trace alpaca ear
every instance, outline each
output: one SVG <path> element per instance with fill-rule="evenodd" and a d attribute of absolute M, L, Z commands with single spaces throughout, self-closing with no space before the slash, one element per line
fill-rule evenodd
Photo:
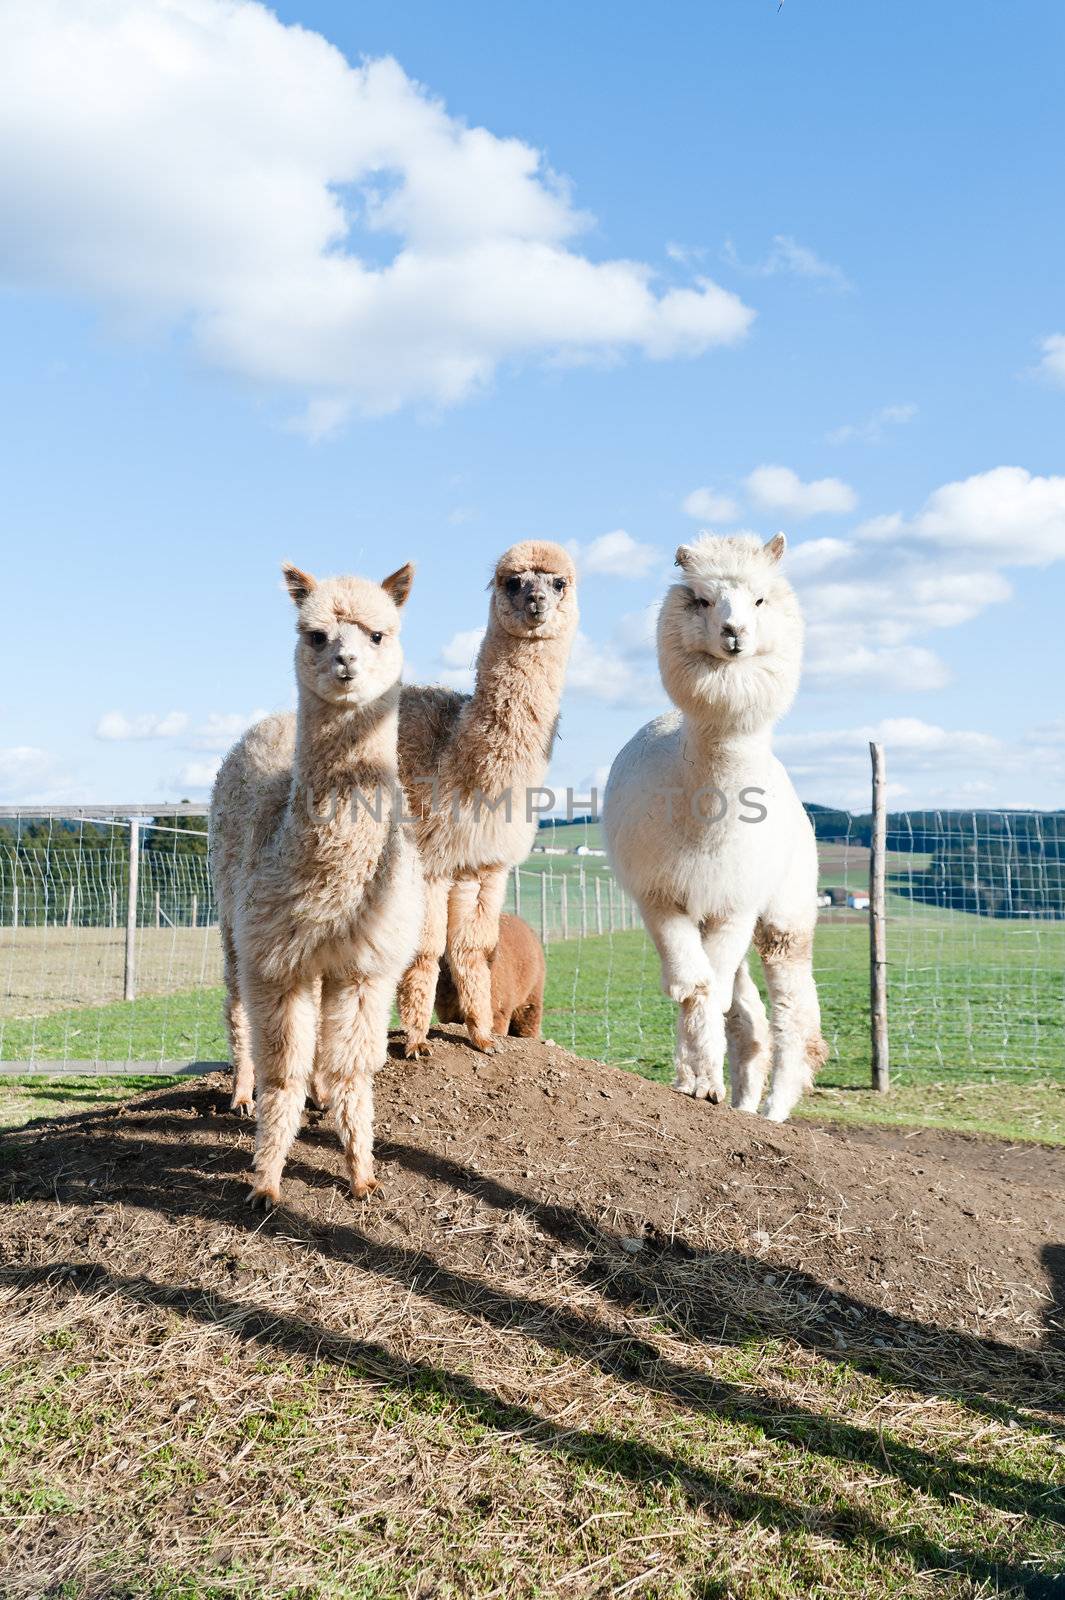
<path fill-rule="evenodd" d="M 290 595 L 295 605 L 300 606 L 317 586 L 317 579 L 290 563 L 282 563 L 282 572 Z"/>
<path fill-rule="evenodd" d="M 390 597 L 397 607 L 402 607 L 409 596 L 415 569 L 413 564 L 408 562 L 402 567 L 382 580 L 381 586 Z"/>
<path fill-rule="evenodd" d="M 676 551 L 675 560 L 675 565 L 686 571 L 693 553 L 690 547 L 682 544 Z"/>
<path fill-rule="evenodd" d="M 787 548 L 787 540 L 784 532 L 780 532 L 766 543 L 763 548 L 764 553 L 775 563 L 779 562 Z"/>

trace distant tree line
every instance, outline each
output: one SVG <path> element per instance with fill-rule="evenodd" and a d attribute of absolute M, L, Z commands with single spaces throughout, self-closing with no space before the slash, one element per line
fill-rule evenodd
<path fill-rule="evenodd" d="M 1065 918 L 1065 812 L 922 810 L 890 813 L 886 819 L 887 850 L 897 853 L 930 855 L 930 862 L 919 870 L 888 875 L 893 889 L 921 902 L 998 918 Z M 806 807 L 819 841 L 869 846 L 872 838 L 872 817 L 810 804 Z"/>
<path fill-rule="evenodd" d="M 39 926 L 48 925 L 103 926 L 124 924 L 128 894 L 129 860 L 129 826 L 90 821 L 25 817 L 0 820 L 0 925 Z M 194 914 L 198 926 L 214 918 L 207 860 L 207 818 L 179 816 L 154 819 L 142 829 L 138 879 L 138 923 L 189 924 Z"/>

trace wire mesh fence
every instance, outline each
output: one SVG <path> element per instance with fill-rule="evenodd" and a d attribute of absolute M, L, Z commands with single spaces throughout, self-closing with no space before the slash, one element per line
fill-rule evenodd
<path fill-rule="evenodd" d="M 27 1071 L 63 1063 L 86 1072 L 130 1071 L 225 1059 L 219 937 L 207 856 L 206 819 L 192 808 L 131 818 L 130 809 L 110 812 L 0 814 L 0 1061 Z M 1002 812 L 897 812 L 889 815 L 885 864 L 891 1049 L 895 1074 L 964 1074 L 1065 1069 L 1065 813 Z M 548 952 L 545 1034 L 576 1051 L 666 1078 L 670 1072 L 675 1011 L 660 991 L 658 961 L 634 905 L 612 876 L 595 821 L 542 831 L 532 856 L 511 875 L 507 905 L 539 931 Z M 811 808 L 818 839 L 820 907 L 814 958 L 835 1082 L 869 1083 L 869 936 L 870 818 Z M 135 894 L 130 902 L 130 871 L 135 857 Z"/>

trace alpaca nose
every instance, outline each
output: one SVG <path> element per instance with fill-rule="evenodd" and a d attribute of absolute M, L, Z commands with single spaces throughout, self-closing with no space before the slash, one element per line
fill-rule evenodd
<path fill-rule="evenodd" d="M 337 652 L 334 664 L 334 672 L 338 679 L 347 680 L 354 675 L 356 660 L 355 651 L 342 649 Z"/>
<path fill-rule="evenodd" d="M 738 652 L 741 647 L 745 633 L 745 629 L 732 623 L 725 623 L 722 627 L 722 637 L 727 649 L 733 653 Z"/>
<path fill-rule="evenodd" d="M 539 619 L 543 613 L 543 601 L 541 597 L 537 595 L 532 595 L 527 603 L 527 612 L 535 619 Z"/>

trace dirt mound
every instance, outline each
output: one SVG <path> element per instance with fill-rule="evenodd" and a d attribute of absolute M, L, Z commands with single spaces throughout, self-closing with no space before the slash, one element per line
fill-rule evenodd
<path fill-rule="evenodd" d="M 439 1030 L 429 1063 L 391 1061 L 377 1081 L 377 1154 L 383 1190 L 366 1206 L 348 1198 L 336 1138 L 327 1121 L 312 1113 L 288 1162 L 282 1208 L 263 1224 L 244 1203 L 253 1129 L 225 1112 L 228 1082 L 220 1075 L 144 1095 L 122 1106 L 30 1126 L 6 1137 L 2 1188 L 15 1205 L 0 1218 L 0 1263 L 77 1270 L 82 1264 L 186 1282 L 189 1269 L 231 1260 L 233 1274 L 268 1261 L 278 1271 L 308 1246 L 398 1282 L 424 1270 L 461 1299 L 465 1281 L 491 1284 L 494 1265 L 506 1276 L 551 1277 L 562 1250 L 610 1262 L 619 1302 L 648 1304 L 705 1338 L 729 1328 L 776 1329 L 820 1349 L 895 1353 L 911 1379 L 920 1378 L 920 1350 L 950 1335 L 978 1341 L 984 1368 L 1009 1346 L 1029 1348 L 1032 1380 L 1043 1386 L 1059 1338 L 1065 1242 L 1065 1199 L 1049 1165 L 1032 1162 L 1032 1182 L 1019 1181 L 1016 1159 L 1003 1173 L 970 1167 L 912 1145 L 767 1123 L 676 1096 L 665 1088 L 550 1045 L 509 1039 L 494 1058 L 478 1055 L 455 1030 Z"/>

